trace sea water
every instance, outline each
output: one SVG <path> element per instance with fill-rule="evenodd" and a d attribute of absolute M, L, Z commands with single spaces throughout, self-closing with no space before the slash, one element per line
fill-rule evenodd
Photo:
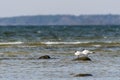
<path fill-rule="evenodd" d="M 120 26 L 91 26 L 87 25 L 89 26 L 0 26 L 0 76 L 0 80 L 84 80 L 82 79 L 89 80 L 120 80 L 120 49 Z M 84 50 L 82 49 L 87 49 L 95 52 L 95 54 L 92 54 L 88 56 L 93 60 L 89 62 L 73 61 L 71 60 L 77 57 L 73 55 L 76 50 Z M 91 74 L 94 76 L 86 77 L 73 77 L 77 74 L 84 73 Z M 44 60 L 38 60 L 38 58 L 43 55 L 49 55 L 49 56 L 54 59 Z"/>

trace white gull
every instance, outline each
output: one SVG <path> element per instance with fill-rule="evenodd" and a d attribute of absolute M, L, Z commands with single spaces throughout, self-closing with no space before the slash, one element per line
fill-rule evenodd
<path fill-rule="evenodd" d="M 85 50 L 81 51 L 77 51 L 74 53 L 76 57 L 77 55 L 79 59 L 80 54 L 81 55 L 88 56 L 90 54 L 95 52 L 93 52 L 88 50 Z"/>

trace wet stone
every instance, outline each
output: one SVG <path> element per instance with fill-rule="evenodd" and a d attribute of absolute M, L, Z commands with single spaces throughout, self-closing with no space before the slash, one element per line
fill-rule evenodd
<path fill-rule="evenodd" d="M 41 56 L 37 59 L 50 59 L 52 58 L 48 55 L 43 55 L 45 56 Z"/>
<path fill-rule="evenodd" d="M 94 76 L 92 74 L 77 74 L 73 77 L 83 77 Z"/>
<path fill-rule="evenodd" d="M 71 61 L 90 61 L 92 60 L 88 57 L 78 57 L 80 58 L 76 58 Z"/>

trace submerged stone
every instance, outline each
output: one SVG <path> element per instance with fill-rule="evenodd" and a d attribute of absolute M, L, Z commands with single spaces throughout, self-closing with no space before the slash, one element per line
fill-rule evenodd
<path fill-rule="evenodd" d="M 52 58 L 48 55 L 43 55 L 45 56 L 41 56 L 37 59 L 48 59 Z"/>
<path fill-rule="evenodd" d="M 73 77 L 83 77 L 94 76 L 92 74 L 77 74 Z"/>
<path fill-rule="evenodd" d="M 78 57 L 80 58 L 76 58 L 71 61 L 90 61 L 92 60 L 88 57 Z"/>

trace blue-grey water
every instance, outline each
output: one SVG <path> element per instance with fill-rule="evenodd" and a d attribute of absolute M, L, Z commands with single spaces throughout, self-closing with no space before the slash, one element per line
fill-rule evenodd
<path fill-rule="evenodd" d="M 0 26 L 0 76 L 0 80 L 85 80 L 116 80 L 120 80 L 120 26 Z M 77 57 L 73 55 L 76 50 L 81 50 L 83 49 L 87 49 L 95 52 L 95 54 L 92 54 L 88 56 L 93 60 L 88 62 L 80 61 L 73 61 L 71 60 Z M 82 73 L 92 74 L 94 76 L 86 77 L 73 77 L 77 74 L 79 74 Z M 42 60 L 38 60 L 38 58 L 43 55 L 49 55 L 54 59 Z"/>

